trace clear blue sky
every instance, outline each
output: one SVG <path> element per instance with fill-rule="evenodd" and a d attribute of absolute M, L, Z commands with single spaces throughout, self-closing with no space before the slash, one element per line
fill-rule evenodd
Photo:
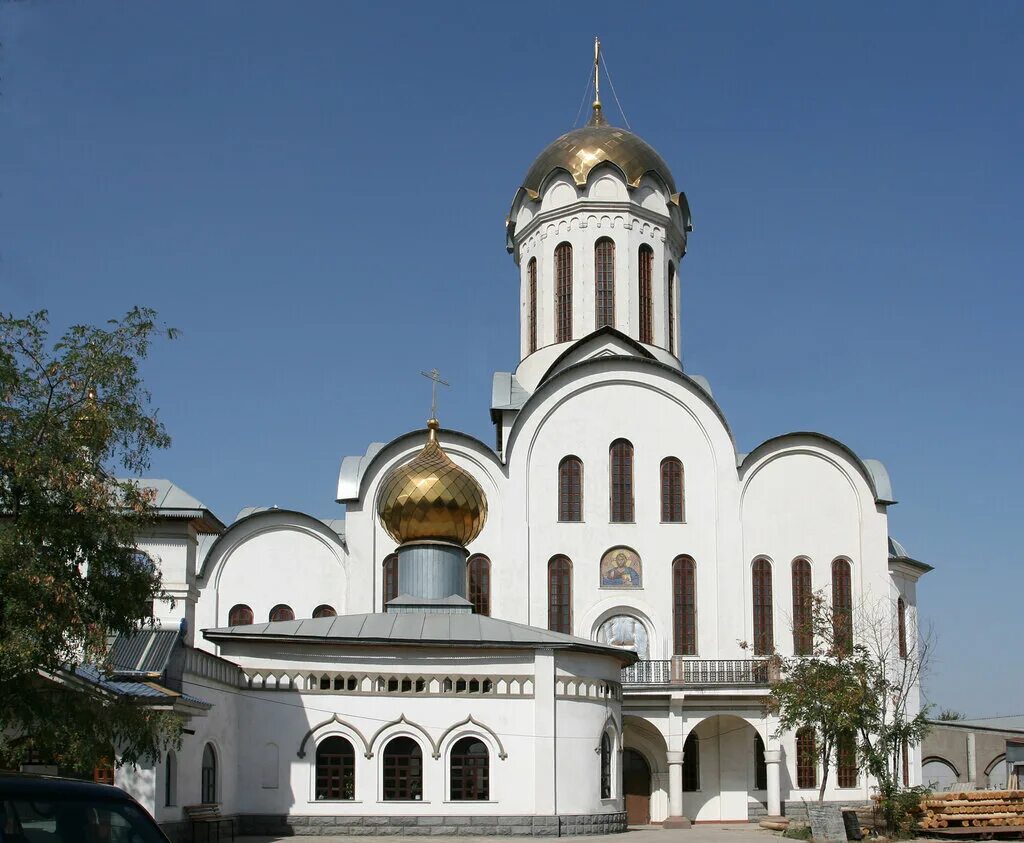
<path fill-rule="evenodd" d="M 786 430 L 820 430 L 887 464 L 900 504 L 891 509 L 891 532 L 937 570 L 922 582 L 921 598 L 941 643 L 928 694 L 935 703 L 980 715 L 1024 710 L 1022 657 L 1022 352 L 1024 3 L 545 3 L 132 2 L 28 0 L 0 5 L 0 308 L 18 313 L 48 307 L 55 326 L 106 319 L 137 303 L 154 306 L 183 337 L 158 347 L 144 371 L 175 445 L 155 458 L 152 475 L 170 477 L 228 520 L 244 505 L 279 505 L 331 517 L 339 459 L 423 424 L 430 398 L 419 369 L 437 365 L 453 384 L 441 398 L 442 423 L 492 441 L 488 412 L 491 373 L 517 363 L 517 274 L 504 249 L 503 217 L 533 155 L 572 124 L 581 99 L 594 33 L 602 35 L 616 90 L 633 128 L 660 151 L 691 200 L 695 227 L 682 269 L 682 337 L 687 371 L 708 376 L 743 450 Z"/>

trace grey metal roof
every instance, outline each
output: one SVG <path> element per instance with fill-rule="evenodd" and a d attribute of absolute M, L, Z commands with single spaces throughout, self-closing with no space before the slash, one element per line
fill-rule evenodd
<path fill-rule="evenodd" d="M 1018 732 L 1024 733 L 1024 715 L 1007 715 L 996 717 L 949 721 L 937 720 L 929 721 L 936 725 L 960 728 Z"/>
<path fill-rule="evenodd" d="M 110 657 L 115 675 L 121 677 L 135 674 L 160 675 L 165 671 L 173 651 L 180 639 L 180 634 L 177 630 L 143 629 L 130 636 L 118 636 L 111 647 Z"/>
<path fill-rule="evenodd" d="M 385 644 L 417 646 L 464 646 L 474 648 L 531 648 L 578 649 L 617 657 L 625 664 L 632 664 L 637 658 L 636 653 L 586 639 L 476 614 L 370 613 L 323 618 L 273 622 L 204 630 L 203 635 L 211 640 L 252 639 L 279 640 L 283 638 L 327 643 L 364 645 Z"/>
<path fill-rule="evenodd" d="M 890 558 L 895 558 L 908 557 L 909 555 L 903 545 L 893 537 L 889 535 L 888 540 L 888 554 Z"/>
<path fill-rule="evenodd" d="M 199 532 L 219 532 L 225 529 L 224 525 L 211 509 L 193 496 L 166 478 L 127 478 L 128 481 L 143 489 L 148 489 L 154 492 L 152 508 L 160 517 L 186 519 L 195 521 Z"/>
<path fill-rule="evenodd" d="M 889 560 L 903 563 L 918 569 L 924 573 L 934 570 L 934 566 L 928 564 L 920 561 L 910 556 L 903 545 L 891 536 L 888 539 L 888 554 Z"/>
<path fill-rule="evenodd" d="M 75 675 L 81 679 L 106 691 L 117 695 L 171 702 L 177 699 L 208 708 L 213 707 L 210 703 L 199 698 L 188 694 L 175 692 L 153 683 L 146 683 L 135 681 L 127 681 L 108 678 L 93 665 L 78 665 L 74 671 Z"/>
<path fill-rule="evenodd" d="M 518 410 L 526 403 L 530 394 L 520 383 L 513 373 L 507 372 L 495 372 L 492 381 L 492 391 L 491 410 Z"/>

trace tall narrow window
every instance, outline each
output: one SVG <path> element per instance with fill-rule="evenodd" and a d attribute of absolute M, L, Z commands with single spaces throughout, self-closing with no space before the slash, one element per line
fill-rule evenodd
<path fill-rule="evenodd" d="M 811 655 L 813 648 L 813 636 L 812 615 L 813 601 L 811 564 L 807 559 L 797 558 L 792 565 L 793 628 L 794 642 L 794 653 L 798 655 Z"/>
<path fill-rule="evenodd" d="M 632 522 L 634 518 L 633 477 L 633 447 L 630 442 L 624 439 L 618 439 L 611 444 L 609 455 L 610 477 L 610 521 L 615 522 Z"/>
<path fill-rule="evenodd" d="M 600 797 L 603 799 L 611 798 L 611 742 L 608 733 L 604 732 L 602 735 L 600 745 Z"/>
<path fill-rule="evenodd" d="M 166 756 L 165 763 L 165 776 L 164 789 L 165 807 L 175 806 L 177 801 L 177 760 L 174 751 L 169 751 Z"/>
<path fill-rule="evenodd" d="M 906 604 L 902 597 L 897 600 L 898 628 L 898 638 L 899 656 L 905 660 L 908 656 L 906 616 Z"/>
<path fill-rule="evenodd" d="M 679 556 L 672 562 L 673 602 L 674 655 L 696 655 L 696 603 L 695 580 L 695 561 L 688 556 Z"/>
<path fill-rule="evenodd" d="M 294 611 L 291 607 L 285 604 L 278 604 L 272 608 L 269 614 L 269 619 L 271 622 L 286 621 L 291 621 L 295 619 Z"/>
<path fill-rule="evenodd" d="M 700 774 L 699 741 L 695 732 L 691 731 L 684 743 L 684 752 L 682 774 L 684 792 L 696 792 L 700 790 Z"/>
<path fill-rule="evenodd" d="M 567 456 L 560 462 L 558 472 L 558 520 L 575 522 L 582 521 L 583 507 L 583 493 L 582 489 L 583 471 L 582 461 L 576 456 Z"/>
<path fill-rule="evenodd" d="M 663 460 L 661 464 L 661 522 L 684 522 L 684 479 L 682 463 L 676 457 L 670 457 Z"/>
<path fill-rule="evenodd" d="M 537 259 L 534 257 L 529 260 L 527 273 L 528 277 L 528 290 L 529 302 L 528 325 L 529 353 L 536 352 L 537 346 Z"/>
<path fill-rule="evenodd" d="M 615 325 L 614 274 L 615 244 L 610 238 L 600 238 L 595 245 L 595 292 L 596 328 Z"/>
<path fill-rule="evenodd" d="M 755 745 L 754 760 L 755 764 L 754 787 L 755 790 L 767 790 L 767 770 L 764 741 L 759 734 L 755 734 Z"/>
<path fill-rule="evenodd" d="M 844 653 L 852 653 L 853 635 L 853 621 L 851 579 L 851 567 L 849 562 L 843 559 L 835 559 L 832 564 L 832 604 L 834 645 L 837 651 Z"/>
<path fill-rule="evenodd" d="M 467 737 L 456 742 L 451 750 L 450 761 L 450 798 L 454 801 L 485 801 L 489 799 L 489 754 L 486 746 L 479 738 Z"/>
<path fill-rule="evenodd" d="M 796 733 L 797 777 L 797 787 L 809 789 L 817 786 L 817 754 L 814 730 L 804 726 Z"/>
<path fill-rule="evenodd" d="M 760 557 L 754 561 L 752 571 L 754 651 L 755 655 L 768 655 L 774 650 L 772 571 L 771 563 L 767 559 Z"/>
<path fill-rule="evenodd" d="M 910 783 L 910 772 L 909 747 L 907 742 L 903 740 L 901 747 L 901 753 L 902 779 L 904 787 L 908 787 Z"/>
<path fill-rule="evenodd" d="M 491 579 L 490 574 L 491 568 L 489 559 L 485 556 L 477 554 L 471 557 L 467 563 L 467 595 L 473 606 L 474 612 L 479 615 L 490 616 L 491 588 Z"/>
<path fill-rule="evenodd" d="M 237 604 L 230 609 L 228 616 L 228 626 L 240 626 L 253 624 L 254 620 L 253 610 L 247 605 L 243 604 Z"/>
<path fill-rule="evenodd" d="M 408 737 L 396 737 L 390 741 L 384 749 L 382 761 L 383 769 L 383 798 L 388 801 L 403 800 L 401 801 L 422 800 L 422 752 L 416 741 Z"/>
<path fill-rule="evenodd" d="M 397 554 L 391 554 L 384 559 L 383 564 L 383 575 L 382 610 L 386 609 L 387 603 L 398 596 L 398 558 Z"/>
<path fill-rule="evenodd" d="M 568 243 L 561 243 L 556 248 L 554 253 L 555 263 L 555 297 L 556 331 L 555 342 L 560 343 L 572 340 L 573 335 L 572 314 L 572 286 L 573 282 L 572 253 L 572 246 Z"/>
<path fill-rule="evenodd" d="M 201 765 L 201 801 L 205 804 L 217 803 L 217 765 L 216 756 L 212 744 L 207 743 L 204 748 Z"/>
<path fill-rule="evenodd" d="M 641 343 L 653 344 L 653 315 L 652 282 L 654 256 L 652 248 L 645 244 L 640 247 L 638 255 L 639 330 Z"/>
<path fill-rule="evenodd" d="M 675 354 L 675 322 L 676 318 L 675 311 L 675 266 L 670 261 L 668 273 L 668 286 L 667 290 L 668 298 L 668 314 L 667 347 L 671 354 Z"/>
<path fill-rule="evenodd" d="M 572 563 L 567 557 L 559 555 L 552 558 L 548 564 L 548 628 L 553 631 L 571 634 L 572 630 Z"/>
<path fill-rule="evenodd" d="M 351 742 L 341 736 L 333 736 L 325 739 L 317 746 L 315 766 L 315 799 L 320 800 L 352 800 L 355 796 L 355 754 Z"/>
<path fill-rule="evenodd" d="M 851 732 L 846 732 L 839 737 L 836 748 L 837 760 L 837 783 L 839 788 L 853 788 L 857 786 L 857 774 L 858 770 L 855 735 Z"/>

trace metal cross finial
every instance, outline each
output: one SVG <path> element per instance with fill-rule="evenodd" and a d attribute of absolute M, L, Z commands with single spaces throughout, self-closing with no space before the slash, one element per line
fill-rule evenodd
<path fill-rule="evenodd" d="M 438 370 L 434 368 L 428 372 L 421 371 L 421 375 L 432 381 L 431 394 L 432 398 L 431 411 L 431 419 L 436 419 L 437 415 L 436 390 L 436 386 L 439 384 L 446 386 L 450 386 L 449 382 L 442 379 Z"/>
<path fill-rule="evenodd" d="M 595 100 L 593 105 L 596 110 L 601 107 L 600 99 L 599 82 L 600 42 L 599 38 L 595 36 L 594 43 L 594 74 Z"/>

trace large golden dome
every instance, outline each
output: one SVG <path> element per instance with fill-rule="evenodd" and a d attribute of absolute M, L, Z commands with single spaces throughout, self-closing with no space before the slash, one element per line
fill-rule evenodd
<path fill-rule="evenodd" d="M 441 447 L 437 439 L 438 421 L 432 418 L 428 423 L 428 440 L 422 451 L 410 462 L 394 467 L 382 482 L 378 500 L 378 513 L 382 526 L 398 544 L 420 540 L 448 541 L 464 546 L 478 536 L 486 522 L 487 504 L 485 493 L 477 481 L 467 472 L 453 463 Z"/>
<path fill-rule="evenodd" d="M 562 169 L 570 174 L 578 186 L 584 185 L 592 169 L 600 163 L 609 162 L 620 168 L 631 186 L 637 187 L 645 173 L 654 173 L 667 185 L 670 194 L 676 194 L 675 182 L 667 164 L 653 148 L 634 133 L 608 124 L 603 117 L 599 103 L 594 105 L 594 117 L 587 125 L 564 134 L 546 147 L 530 167 L 522 186 L 532 197 L 538 195 L 546 177 L 555 169 Z"/>

